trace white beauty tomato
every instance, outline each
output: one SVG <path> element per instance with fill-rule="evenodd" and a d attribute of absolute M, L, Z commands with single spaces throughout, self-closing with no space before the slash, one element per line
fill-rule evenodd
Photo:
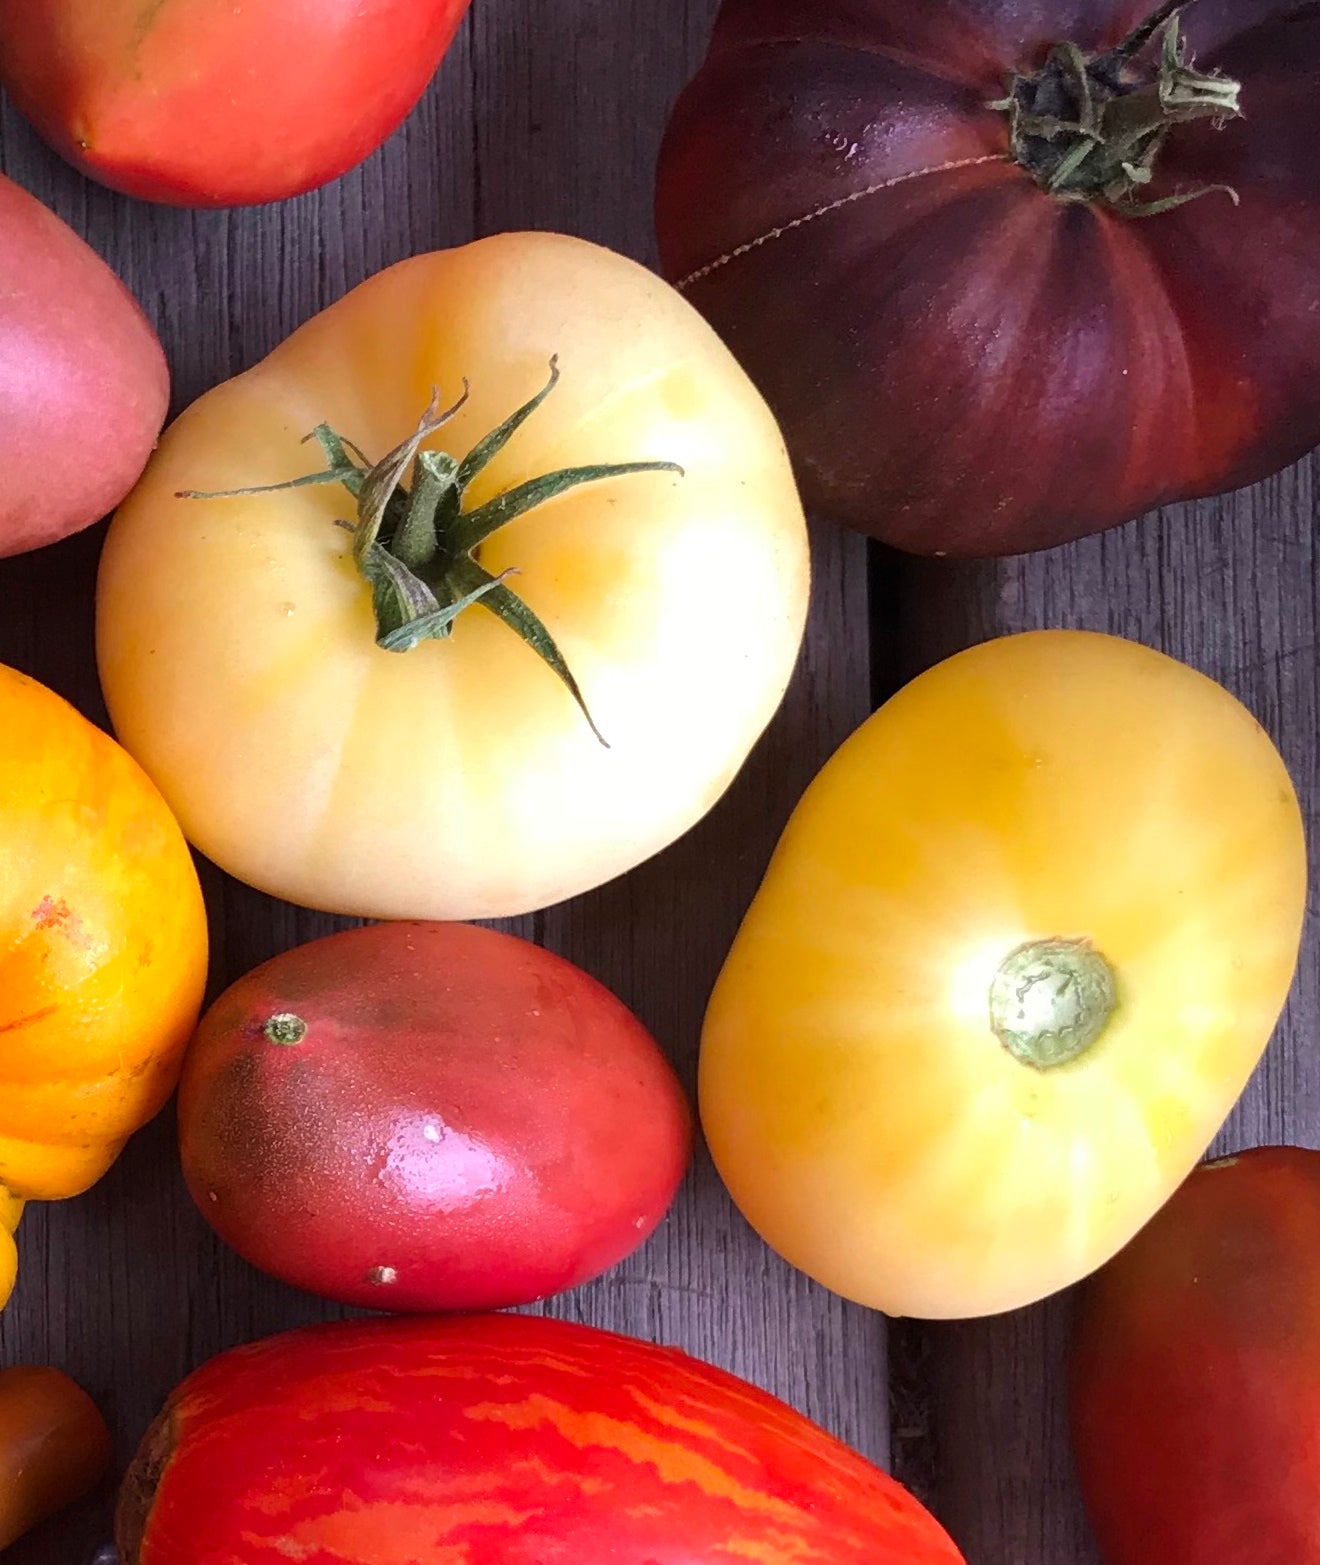
<path fill-rule="evenodd" d="M 98 649 L 104 690 L 118 734 L 167 796 L 194 844 L 236 877 L 302 905 L 369 917 L 469 918 L 520 914 L 594 887 L 638 864 L 690 828 L 722 795 L 780 702 L 802 641 L 809 573 L 804 517 L 779 432 L 763 401 L 712 332 L 673 290 L 638 265 L 577 239 L 519 233 L 413 259 L 381 273 L 305 325 L 256 368 L 206 395 L 176 422 L 110 530 L 99 585 Z M 452 418 L 432 417 L 417 466 L 407 442 L 427 410 L 455 404 Z M 226 497 L 319 473 L 326 482 Z"/>

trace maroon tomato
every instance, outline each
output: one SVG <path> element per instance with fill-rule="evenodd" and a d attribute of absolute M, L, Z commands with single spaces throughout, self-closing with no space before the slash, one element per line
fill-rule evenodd
<path fill-rule="evenodd" d="M 96 521 L 113 509 L 137 480 L 151 454 L 168 408 L 169 380 L 163 350 L 150 324 L 118 278 L 68 226 L 20 187 L 0 176 L 0 474 L 0 558 L 51 543 Z"/>
<path fill-rule="evenodd" d="M 470 0 L 265 0 L 255 5 L 221 0 L 0 0 L 0 81 L 41 133 L 72 163 L 94 179 L 139 198 L 189 206 L 224 206 L 275 201 L 321 185 L 360 163 L 392 133 L 417 102 L 452 40 Z"/>
<path fill-rule="evenodd" d="M 672 1351 L 568 1323 L 513 1316 L 447 1320 L 356 1322 L 295 1332 L 221 1355 L 183 1382 L 148 1435 L 125 1482 L 115 1530 L 124 1565 L 405 1565 L 723 1565 L 962 1565 L 957 1549 L 917 1501 L 886 1475 L 786 1406 L 743 1382 Z"/>
<path fill-rule="evenodd" d="M 671 1204 L 691 1152 L 692 1116 L 672 1069 L 640 1022 L 606 988 L 560 957 L 510 936 L 463 924 L 398 923 L 355 929 L 289 951 L 239 981 L 206 1014 L 186 1059 L 179 1104 L 182 1165 L 193 1198 L 219 1234 L 252 1264 L 300 1287 L 347 1303 L 396 1310 L 497 1308 L 531 1301 L 581 1284 L 623 1259 L 652 1233 Z"/>
<path fill-rule="evenodd" d="M 1003 554 L 1059 543 L 1119 523 L 1160 503 L 1246 485 L 1298 458 L 1320 440 L 1320 91 L 1320 8 L 1310 0 L 1169 0 L 1143 29 L 1158 0 L 724 0 L 708 62 L 677 108 L 661 160 L 658 214 L 664 269 L 726 337 L 780 417 L 809 501 L 895 545 L 918 553 Z"/>
<path fill-rule="evenodd" d="M 1133 1243 L 1087 1284 L 1082 1299 L 1072 1369 L 1073 1439 L 1083 1490 L 1106 1565 L 1320 1565 L 1320 1152 L 1283 1147 L 1259 1149 L 1201 1167 Z"/>

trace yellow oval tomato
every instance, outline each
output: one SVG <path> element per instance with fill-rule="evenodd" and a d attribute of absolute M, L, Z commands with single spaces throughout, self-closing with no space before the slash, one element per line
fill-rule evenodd
<path fill-rule="evenodd" d="M 522 233 L 407 261 L 378 275 L 306 325 L 257 368 L 207 395 L 178 420 L 110 531 L 99 586 L 99 655 L 104 689 L 118 734 L 156 780 L 196 846 L 242 880 L 306 906 L 367 916 L 457 919 L 522 913 L 588 889 L 628 869 L 689 829 L 722 794 L 780 702 L 802 641 L 808 583 L 805 523 L 777 426 L 735 361 L 679 295 L 636 264 L 575 239 Z M 559 381 L 462 493 L 462 516 L 448 512 L 426 570 L 457 565 L 436 590 L 440 608 L 453 605 L 452 580 L 491 583 L 533 611 L 567 668 L 557 669 L 483 599 L 464 609 L 440 637 L 394 651 L 364 561 L 390 571 L 404 557 L 402 495 L 373 536 L 342 482 L 232 498 L 177 498 L 178 492 L 251 489 L 323 470 L 337 449 L 351 479 L 406 440 L 438 386 L 452 401 L 466 379 L 470 397 L 423 445 L 461 460 L 544 388 L 554 359 Z M 661 462 L 682 468 L 594 476 L 488 533 L 469 555 L 452 528 L 495 516 L 523 486 L 550 472 Z M 412 470 L 402 461 L 409 507 L 438 470 Z M 323 423 L 355 447 L 311 446 L 302 438 Z M 371 552 L 388 534 L 394 565 Z"/>
<path fill-rule="evenodd" d="M 948 1318 L 994 1313 L 1035 1301 L 1081 1278 L 1114 1254 L 1172 1193 L 1213 1138 L 1267 1043 L 1295 973 L 1306 890 L 1306 848 L 1297 800 L 1281 758 L 1253 717 L 1220 686 L 1173 660 L 1121 639 L 1048 631 L 983 644 L 922 675 L 865 724 L 823 770 L 796 810 L 719 980 L 704 1027 L 700 1080 L 702 1117 L 717 1165 L 747 1219 L 790 1261 L 840 1294 L 896 1315 Z"/>

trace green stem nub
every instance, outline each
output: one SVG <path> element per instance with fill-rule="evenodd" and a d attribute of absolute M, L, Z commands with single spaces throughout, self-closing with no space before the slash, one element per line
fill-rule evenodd
<path fill-rule="evenodd" d="M 1117 1006 L 1115 976 L 1106 958 L 1085 940 L 1047 939 L 1020 945 L 1005 958 L 992 981 L 989 999 L 991 1028 L 1005 1048 L 1019 1061 L 1043 1072 L 1069 1063 L 1083 1055 L 1103 1034 Z"/>
<path fill-rule="evenodd" d="M 1218 74 L 1198 71 L 1187 57 L 1179 14 L 1193 0 L 1166 0 L 1150 18 L 1110 51 L 1090 56 L 1070 41 L 1057 44 L 1039 71 L 1013 77 L 1008 96 L 993 106 L 1008 113 L 1012 155 L 1044 189 L 1062 201 L 1099 201 L 1128 216 L 1152 216 L 1218 190 L 1237 201 L 1236 193 L 1226 186 L 1197 186 L 1150 200 L 1140 199 L 1154 179 L 1157 159 L 1172 129 L 1179 124 L 1205 118 L 1221 123 L 1241 115 L 1239 83 Z"/>
<path fill-rule="evenodd" d="M 580 486 L 637 474 L 664 472 L 683 475 L 683 469 L 672 462 L 656 461 L 581 466 L 548 473 L 510 488 L 481 505 L 467 509 L 468 489 L 554 391 L 560 378 L 557 358 L 550 361 L 550 380 L 541 391 L 474 446 L 463 460 L 421 447 L 459 413 L 469 400 L 468 386 L 455 405 L 441 411 L 438 393 L 412 435 L 373 466 L 353 443 L 323 424 L 306 439 L 317 441 L 326 457 L 327 469 L 285 483 L 217 493 L 183 492 L 181 498 L 231 498 L 331 483 L 341 484 L 356 501 L 357 519 L 349 524 L 357 568 L 372 589 L 379 647 L 404 654 L 425 641 L 447 639 L 458 616 L 477 604 L 494 614 L 551 668 L 574 698 L 601 744 L 607 743 L 593 721 L 580 688 L 551 633 L 526 602 L 506 586 L 512 570 L 493 575 L 480 564 L 479 551 L 485 540 L 512 521 Z"/>
<path fill-rule="evenodd" d="M 283 1047 L 293 1047 L 303 1042 L 309 1031 L 308 1024 L 300 1017 L 291 1013 L 278 1013 L 270 1018 L 262 1029 L 264 1037 L 271 1043 Z"/>

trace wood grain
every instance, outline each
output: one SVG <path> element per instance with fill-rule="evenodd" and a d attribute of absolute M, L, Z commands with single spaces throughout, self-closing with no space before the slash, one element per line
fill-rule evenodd
<path fill-rule="evenodd" d="M 421 108 L 379 154 L 334 186 L 275 208 L 197 214 L 136 204 L 82 180 L 46 149 L 7 105 L 0 112 L 0 166 L 84 234 L 126 280 L 158 326 L 173 368 L 175 409 L 259 358 L 300 322 L 373 271 L 409 254 L 508 228 L 555 228 L 584 235 L 649 261 L 653 162 L 669 104 L 696 64 L 713 15 L 714 0 L 576 0 L 568 15 L 559 0 L 480 0 Z M 233 1343 L 340 1312 L 257 1275 L 220 1245 L 193 1211 L 178 1175 L 169 1113 L 139 1136 L 111 1175 L 84 1200 L 31 1211 L 23 1226 L 21 1285 L 0 1322 L 0 1363 L 54 1362 L 78 1377 L 107 1411 L 122 1464 L 170 1387 L 198 1362 Z M 817 537 L 815 610 L 801 670 L 780 718 L 722 806 L 693 836 L 619 884 L 517 926 L 587 967 L 637 1008 L 692 1082 L 700 1017 L 710 985 L 789 810 L 820 762 L 870 708 L 867 559 L 861 542 L 825 529 Z M 554 1312 L 683 1346 L 786 1397 L 873 1457 L 885 1459 L 888 1439 L 883 1322 L 827 1296 L 769 1255 L 741 1223 L 702 1156 L 669 1223 L 645 1251 L 600 1284 L 551 1305 Z M 104 722 L 92 656 L 92 587 L 102 528 L 39 554 L 0 564 L 0 660 L 34 674 Z M 334 921 L 273 902 L 204 868 L 214 945 L 212 993 L 268 956 L 334 928 Z M 82 1565 L 108 1534 L 110 1488 L 5 1554 L 9 1565 Z"/>
<path fill-rule="evenodd" d="M 990 565 L 951 567 L 912 563 L 901 568 L 901 644 L 909 675 L 963 647 L 997 635 L 1046 626 L 1086 628 L 1125 635 L 1176 656 L 1222 682 L 1250 707 L 1279 744 L 1295 780 L 1313 839 L 1320 810 L 1320 698 L 1315 459 L 1250 491 L 1192 506 L 1175 507 L 1097 539 L 1036 556 Z M 1076 1490 L 1068 1447 L 1063 1379 L 1070 1302 L 1065 1298 L 1019 1314 L 984 1323 L 933 1327 L 905 1323 L 893 1328 L 896 1468 L 936 1506 L 972 1561 L 1008 1565 L 1093 1565 L 1096 1560 Z M 1294 995 L 1266 1058 L 1217 1144 L 1222 1151 L 1281 1140 L 1320 1146 L 1320 932 L 1311 916 Z"/>
<path fill-rule="evenodd" d="M 1245 495 L 1167 511 L 1105 537 L 1029 559 L 962 568 L 897 562 L 861 542 L 826 526 L 815 530 L 817 585 L 808 649 L 784 710 L 722 806 L 682 844 L 613 886 L 516 926 L 586 966 L 636 1007 L 692 1082 L 699 1022 L 710 984 L 792 803 L 831 748 L 904 677 L 984 637 L 1042 625 L 1077 625 L 1123 633 L 1182 657 L 1235 689 L 1282 743 L 1313 824 L 1319 799 L 1315 471 L 1306 465 Z M 9 107 L 0 108 L 0 165 L 86 235 L 128 281 L 158 325 L 175 373 L 175 409 L 260 357 L 302 320 L 371 272 L 408 254 L 511 227 L 561 228 L 651 260 L 651 170 L 668 105 L 699 59 L 716 0 L 480 0 L 432 89 L 407 126 L 364 166 L 327 189 L 272 209 L 200 214 L 137 205 L 82 180 L 42 146 Z M 258 1276 L 220 1245 L 192 1210 L 177 1173 L 169 1114 L 137 1138 L 110 1177 L 84 1200 L 32 1213 L 23 1226 L 23 1280 L 0 1324 L 0 1363 L 52 1362 L 77 1375 L 107 1410 L 123 1461 L 171 1384 L 220 1347 L 339 1312 Z M 891 1393 L 896 1467 L 938 1508 L 975 1565 L 1095 1565 L 1071 1476 L 1061 1384 L 1067 1300 L 1000 1320 L 963 1326 L 893 1328 Z M 832 1299 L 770 1256 L 739 1220 L 702 1155 L 670 1221 L 647 1249 L 603 1282 L 552 1305 L 553 1312 L 684 1346 L 772 1389 L 881 1460 L 889 1449 L 884 1322 Z M 101 530 L 0 568 L 0 660 L 35 674 L 103 721 L 91 649 L 91 594 Z M 1283 1138 L 1320 1145 L 1320 965 L 1313 935 L 1281 1034 L 1222 1140 L 1227 1147 Z M 206 870 L 214 940 L 213 992 L 267 956 L 334 927 L 333 921 L 275 903 Z M 7 1553 L 14 1565 L 82 1565 L 107 1532 L 110 1489 Z"/>

